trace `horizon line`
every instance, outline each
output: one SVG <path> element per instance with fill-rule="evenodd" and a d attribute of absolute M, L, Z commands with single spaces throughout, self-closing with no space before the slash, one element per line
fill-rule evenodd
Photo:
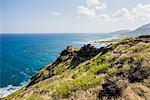
<path fill-rule="evenodd" d="M 90 33 L 97 34 L 104 34 L 113 33 L 111 32 L 104 32 L 106 33 L 98 32 L 48 32 L 50 33 L 46 32 L 41 33 L 43 32 L 19 32 L 21 33 L 17 32 L 16 33 L 14 32 L 0 32 L 0 34 L 92 34 Z"/>

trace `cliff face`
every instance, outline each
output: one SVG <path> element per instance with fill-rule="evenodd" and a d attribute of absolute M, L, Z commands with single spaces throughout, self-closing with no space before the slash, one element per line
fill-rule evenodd
<path fill-rule="evenodd" d="M 60 100 L 64 99 L 82 100 L 95 100 L 99 99 L 106 100 L 110 99 L 117 100 L 149 100 L 150 98 L 150 35 L 145 35 L 135 38 L 127 38 L 113 44 L 111 44 L 105 47 L 97 48 L 88 44 L 79 49 L 69 46 L 63 51 L 61 53 L 59 57 L 55 61 L 48 65 L 42 68 L 36 75 L 32 77 L 30 82 L 27 86 L 8 96 L 2 99 L 7 100 L 48 100 Z"/>

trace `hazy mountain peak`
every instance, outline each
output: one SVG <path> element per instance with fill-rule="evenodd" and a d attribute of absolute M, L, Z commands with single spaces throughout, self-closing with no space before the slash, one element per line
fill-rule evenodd
<path fill-rule="evenodd" d="M 142 26 L 138 28 L 131 32 L 133 34 L 150 34 L 150 23 L 148 24 L 142 25 Z"/>
<path fill-rule="evenodd" d="M 123 34 L 127 33 L 129 35 L 134 35 L 132 36 L 136 35 L 149 34 L 150 34 L 150 23 L 143 25 L 139 27 L 132 31 L 133 30 L 121 30 L 113 32 L 110 33 L 117 34 Z"/>

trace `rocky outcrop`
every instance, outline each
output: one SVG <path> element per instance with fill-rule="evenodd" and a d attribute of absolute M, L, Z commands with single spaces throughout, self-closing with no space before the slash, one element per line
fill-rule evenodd
<path fill-rule="evenodd" d="M 73 47 L 74 46 L 69 46 L 61 52 L 59 57 L 52 63 L 52 66 L 56 66 L 60 63 L 67 60 L 72 58 L 78 51 L 78 49 Z"/>
<path fill-rule="evenodd" d="M 146 42 L 150 42 L 150 35 L 144 35 L 140 36 L 137 38 L 135 39 L 138 41 Z"/>
<path fill-rule="evenodd" d="M 88 45 L 85 45 L 82 47 L 81 48 L 74 56 L 71 63 L 71 67 L 73 68 L 79 64 L 85 61 L 90 59 L 98 54 L 100 51 L 98 48 L 96 48 L 90 44 L 86 44 Z"/>
<path fill-rule="evenodd" d="M 122 92 L 125 87 L 126 87 L 126 83 L 122 80 L 118 81 L 114 81 L 114 80 L 109 79 L 103 84 L 102 85 L 102 90 L 100 92 L 98 97 L 103 100 L 110 100 L 115 99 L 122 95 Z"/>

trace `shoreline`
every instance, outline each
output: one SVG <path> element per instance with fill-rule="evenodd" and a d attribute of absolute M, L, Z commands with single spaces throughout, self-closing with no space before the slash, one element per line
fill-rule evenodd
<path fill-rule="evenodd" d="M 14 92 L 15 92 L 28 84 L 28 82 L 23 82 L 18 86 L 8 85 L 5 87 L 0 88 L 0 98 L 6 97 L 7 96 Z M 110 43 L 112 42 L 94 42 L 100 40 L 110 41 L 112 39 L 118 39 L 119 41 L 119 36 L 114 36 L 116 37 L 113 36 L 110 38 L 101 39 L 89 41 L 88 43 L 84 42 L 80 43 L 83 44 L 89 44 L 89 43 L 95 46 L 96 47 L 102 47 L 109 44 Z"/>
<path fill-rule="evenodd" d="M 6 97 L 7 96 L 13 93 L 14 92 L 15 92 L 28 84 L 28 82 L 23 82 L 18 86 L 8 85 L 5 87 L 0 88 L 0 98 Z"/>
<path fill-rule="evenodd" d="M 69 99 L 73 96 L 75 98 L 81 97 L 79 93 L 82 91 L 85 92 L 85 88 L 91 94 L 88 94 L 94 98 L 111 98 L 118 97 L 123 99 L 127 92 L 128 87 L 131 85 L 135 86 L 136 89 L 140 90 L 142 89 L 144 91 L 146 87 L 149 92 L 148 83 L 143 82 L 146 80 L 147 82 L 149 78 L 149 66 L 145 66 L 149 63 L 148 60 L 149 58 L 148 53 L 150 45 L 149 46 L 150 39 L 149 35 L 143 35 L 136 38 L 125 38 L 115 43 L 104 47 L 98 48 L 95 47 L 90 44 L 85 45 L 79 49 L 72 46 L 69 46 L 61 52 L 59 57 L 52 63 L 42 68 L 36 75 L 32 77 L 30 82 L 25 89 L 21 89 L 14 93 L 4 98 L 6 100 L 8 99 L 11 100 L 14 98 L 18 100 L 23 99 L 21 98 L 27 99 L 31 98 L 36 100 L 40 98 L 41 99 L 46 99 L 47 93 L 49 98 L 56 98 L 60 99 L 65 97 Z M 138 66 L 136 57 L 144 60 L 139 62 L 143 63 L 138 67 L 130 67 L 133 66 Z M 93 92 L 97 91 L 95 96 L 89 89 L 93 87 L 94 86 Z M 133 88 L 130 93 L 137 94 Z M 137 82 L 143 87 L 139 88 L 136 84 Z M 87 95 L 83 93 L 81 94 L 84 98 Z M 100 88 L 96 88 L 97 85 L 103 86 Z M 132 58 L 134 62 L 128 63 Z M 149 96 L 145 94 L 144 97 L 146 98 Z M 124 77 L 119 73 L 123 73 Z M 115 50 L 116 55 L 113 54 Z M 133 100 L 132 96 L 129 97 Z M 125 71 L 124 67 L 127 67 Z M 105 72 L 106 76 L 103 76 Z M 109 95 L 103 95 L 107 93 Z M 114 94 L 112 97 L 112 92 Z M 143 98 L 142 96 L 138 98 Z M 113 59 L 113 62 L 110 61 Z M 117 63 L 114 61 L 118 61 Z M 117 76 L 115 77 L 111 75 Z M 146 91 L 144 93 L 148 92 Z M 118 91 L 113 91 L 116 90 Z"/>

